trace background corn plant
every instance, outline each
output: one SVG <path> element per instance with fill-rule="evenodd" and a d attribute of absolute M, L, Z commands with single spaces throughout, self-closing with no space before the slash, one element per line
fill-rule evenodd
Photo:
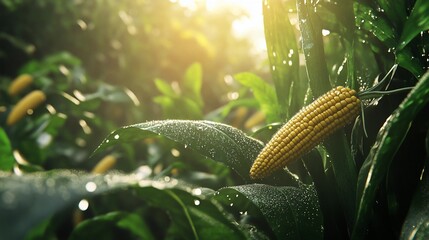
<path fill-rule="evenodd" d="M 241 85 L 239 98 L 199 119 L 204 105 L 198 85 L 183 84 L 183 92 L 176 92 L 160 79 L 154 81 L 161 95 L 153 100 L 162 106 L 166 117 L 173 117 L 179 102 L 189 103 L 184 109 L 198 120 L 155 120 L 118 128 L 106 137 L 87 161 L 93 165 L 81 170 L 89 170 L 102 155 L 112 154 L 130 162 L 127 166 L 115 166 L 122 171 L 95 175 L 83 171 L 61 170 L 44 165 L 35 173 L 18 176 L 10 172 L 16 160 L 10 155 L 16 147 L 15 136 L 4 127 L 1 132 L 2 175 L 0 185 L 1 214 L 0 229 L 6 239 L 54 239 L 58 238 L 81 239 L 101 238 L 106 239 L 320 239 L 424 239 L 429 237 L 428 173 L 424 171 L 429 159 L 429 91 L 428 56 L 429 2 L 423 0 L 411 1 L 296 1 L 264 0 L 262 3 L 271 79 L 264 79 L 251 72 L 235 74 L 232 79 Z M 319 146 L 286 169 L 260 181 L 252 181 L 248 174 L 251 165 L 264 144 L 279 126 L 305 105 L 334 86 L 345 85 L 359 91 L 368 89 L 385 76 L 391 79 L 388 90 L 415 86 L 409 93 L 384 96 L 365 102 L 365 122 L 359 117 L 353 126 L 349 126 L 327 139 Z M 204 73 L 195 63 L 184 74 L 184 83 L 199 82 Z M 249 109 L 263 112 L 266 121 L 246 128 L 243 121 L 250 116 Z M 79 210 L 78 205 L 82 203 L 90 206 L 86 211 Z M 363 133 L 362 124 L 366 125 L 368 136 Z M 2 97 L 2 104 L 12 104 Z"/>

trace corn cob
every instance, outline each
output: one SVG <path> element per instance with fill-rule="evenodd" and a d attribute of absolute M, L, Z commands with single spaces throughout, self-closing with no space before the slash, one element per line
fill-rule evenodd
<path fill-rule="evenodd" d="M 15 79 L 13 80 L 8 89 L 8 94 L 11 96 L 15 96 L 22 92 L 23 90 L 33 82 L 33 78 L 31 75 L 27 74 L 22 74 Z"/>
<path fill-rule="evenodd" d="M 258 155 L 250 170 L 250 177 L 254 179 L 258 179 L 266 177 L 275 171 L 284 167 L 290 162 L 299 158 L 316 146 L 325 138 L 337 130 L 346 125 L 358 116 L 360 108 L 360 101 L 356 96 L 356 91 L 345 87 L 339 86 L 321 96 L 312 103 L 302 109 L 285 124 L 272 138 Z"/>
<path fill-rule="evenodd" d="M 10 112 L 6 121 L 7 125 L 11 126 L 23 118 L 29 110 L 31 110 L 37 107 L 43 102 L 46 100 L 46 96 L 43 92 L 39 90 L 35 90 L 26 95 L 25 97 L 20 100 Z"/>
<path fill-rule="evenodd" d="M 107 155 L 97 163 L 95 167 L 93 168 L 91 172 L 95 174 L 99 174 L 104 173 L 109 170 L 115 165 L 117 160 L 115 159 L 117 158 L 112 155 Z"/>

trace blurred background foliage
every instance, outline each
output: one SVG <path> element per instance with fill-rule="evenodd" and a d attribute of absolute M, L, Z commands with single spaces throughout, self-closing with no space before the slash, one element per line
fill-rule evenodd
<path fill-rule="evenodd" d="M 233 35 L 233 22 L 248 15 L 244 10 L 223 8 L 213 11 L 208 11 L 204 2 L 197 3 L 195 11 L 185 7 L 174 1 L 165 0 L 153 1 L 142 0 L 122 1 L 109 0 L 60 2 L 47 0 L 33 1 L 18 1 L 2 0 L 0 4 L 0 31 L 1 97 L 4 107 L 3 122 L 11 108 L 7 107 L 16 104 L 23 95 L 8 98 L 7 87 L 21 73 L 31 74 L 34 78 L 33 84 L 26 92 L 37 89 L 43 90 L 47 95 L 47 108 L 36 112 L 32 118 L 25 119 L 9 130 L 12 143 L 28 161 L 49 169 L 66 167 L 87 168 L 93 163 L 84 161 L 109 132 L 123 125 L 149 120 L 169 118 L 200 119 L 212 111 L 215 118 L 222 119 L 230 112 L 228 111 L 220 118 L 217 109 L 237 96 L 230 94 L 240 87 L 223 78 L 237 72 L 258 69 L 267 74 L 252 50 L 252 42 L 245 38 Z M 50 140 L 48 145 L 40 147 L 37 140 L 44 132 L 49 132 Z M 134 150 L 128 148 L 128 159 L 135 155 Z M 124 163 L 124 169 L 131 169 L 132 165 Z M 56 117 L 47 117 L 50 113 Z M 64 159 L 60 163 L 57 158 Z"/>
<path fill-rule="evenodd" d="M 154 82 L 155 78 L 163 79 L 169 84 L 181 85 L 182 77 L 189 66 L 195 62 L 200 63 L 204 74 L 202 80 L 202 96 L 205 103 L 203 113 L 211 111 L 227 101 L 227 87 L 223 79 L 225 75 L 257 68 L 256 62 L 251 50 L 252 46 L 248 39 L 235 37 L 232 33 L 232 25 L 235 20 L 245 16 L 246 12 L 235 9 L 224 8 L 217 11 L 207 11 L 203 3 L 197 4 L 198 10 L 192 11 L 183 7 L 176 2 L 166 0 L 154 1 L 116 1 L 110 0 L 57 2 L 48 0 L 32 1 L 1 1 L 0 18 L 1 23 L 0 30 L 0 60 L 3 75 L 15 77 L 16 73 L 22 71 L 21 66 L 33 59 L 41 59 L 51 54 L 65 51 L 80 59 L 85 67 L 85 71 L 91 78 L 115 85 L 119 85 L 131 89 L 144 104 L 140 105 L 141 119 L 158 119 L 163 116 L 154 104 L 149 104 L 157 93 Z M 125 119 L 119 119 L 118 123 L 123 125 Z M 124 111 L 115 115 L 128 115 Z M 127 122 L 135 122 L 134 118 Z"/>

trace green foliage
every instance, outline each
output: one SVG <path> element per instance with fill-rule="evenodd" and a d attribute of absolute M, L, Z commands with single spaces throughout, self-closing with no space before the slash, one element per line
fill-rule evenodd
<path fill-rule="evenodd" d="M 161 79 L 155 79 L 156 88 L 163 94 L 154 98 L 154 102 L 162 106 L 164 118 L 193 119 L 200 119 L 204 116 L 202 111 L 204 106 L 203 100 L 201 95 L 202 79 L 202 69 L 200 64 L 195 63 L 188 67 L 180 83 L 174 82 L 170 85 L 168 82 Z"/>
<path fill-rule="evenodd" d="M 357 214 L 353 237 L 360 240 L 365 232 L 364 228 L 370 216 L 370 207 L 375 198 L 377 187 L 386 178 L 387 172 L 395 154 L 398 150 L 408 132 L 411 123 L 419 112 L 429 102 L 429 73 L 423 76 L 413 90 L 395 111 L 391 115 L 379 132 L 377 138 L 362 167 L 359 174 L 357 194 L 358 203 Z"/>
<path fill-rule="evenodd" d="M 102 104 L 114 106 L 119 104 L 133 106 L 133 101 L 129 94 L 133 94 L 128 90 L 101 82 L 90 81 L 82 68 L 80 60 L 68 53 L 64 52 L 52 55 L 40 60 L 33 60 L 22 67 L 20 71 L 33 77 L 33 83 L 18 96 L 8 96 L 7 89 L 11 79 L 5 78 L 1 86 L 2 104 L 8 110 L 1 113 L 2 117 L 1 126 L 5 129 L 3 154 L 5 154 L 3 168 L 11 169 L 15 162 L 6 159 L 14 159 L 11 152 L 16 151 L 20 154 L 23 161 L 16 162 L 23 171 L 31 171 L 42 168 L 50 169 L 64 166 L 71 166 L 78 167 L 79 162 L 88 157 L 92 150 L 102 138 L 90 133 L 98 132 L 106 134 L 110 132 L 107 121 L 103 121 L 104 115 L 99 108 Z M 5 120 L 9 113 L 24 94 L 35 89 L 41 89 L 45 94 L 48 101 L 34 111 L 32 115 L 28 116 L 11 126 L 6 126 Z M 114 116 L 110 115 L 110 121 L 114 120 Z M 62 158 L 64 162 L 58 162 L 58 158 Z M 6 152 L 6 148 L 11 149 Z"/>
<path fill-rule="evenodd" d="M 218 77 L 233 72 L 254 68 L 255 62 L 249 51 L 250 45 L 246 39 L 238 39 L 231 34 L 232 22 L 245 14 L 226 9 L 215 12 L 208 11 L 203 5 L 198 5 L 197 11 L 188 11 L 175 2 L 168 0 L 151 1 L 141 0 L 130 0 L 120 1 L 112 0 L 80 1 L 63 3 L 51 0 L 29 1 L 11 1 L 1 0 L 0 5 L 0 60 L 3 74 L 13 76 L 22 65 L 33 59 L 40 59 L 48 55 L 63 51 L 69 52 L 81 60 L 92 79 L 102 79 L 104 82 L 132 89 L 141 101 L 149 101 L 158 94 L 152 80 L 156 78 L 164 79 L 171 83 L 184 74 L 188 66 L 198 61 L 205 74 L 203 81 L 206 112 L 218 107 L 225 102 L 216 96 L 225 94 L 227 90 Z M 157 109 L 155 104 L 140 105 L 140 111 L 147 114 L 146 119 L 158 119 L 165 116 L 155 114 Z"/>
<path fill-rule="evenodd" d="M 76 226 L 69 239 L 92 239 L 96 238 L 111 239 L 122 237 L 115 228 L 121 228 L 127 230 L 132 233 L 136 237 L 142 239 L 146 239 L 150 240 L 155 239 L 150 233 L 149 228 L 145 222 L 141 219 L 139 215 L 134 213 L 120 212 L 109 212 L 109 213 L 102 215 L 97 216 L 91 219 L 84 221 Z"/>
<path fill-rule="evenodd" d="M 348 239 L 428 239 L 428 224 L 429 94 L 428 1 L 354 1 L 301 1 L 263 0 L 262 4 L 270 77 L 254 69 L 240 68 L 247 65 L 232 65 L 235 74 L 222 78 L 233 54 L 223 48 L 230 29 L 226 27 L 216 42 L 217 33 L 209 34 L 204 10 L 186 13 L 172 1 L 135 1 L 58 2 L 45 0 L 33 2 L 1 0 L 0 21 L 16 16 L 16 29 L 1 23 L 0 41 L 14 48 L 0 47 L 0 58 L 14 62 L 11 53 L 18 49 L 26 54 L 24 64 L 10 68 L 14 76 L 25 72 L 34 76 L 34 82 L 19 96 L 8 96 L 11 73 L 2 73 L 0 87 L 0 230 L 5 239 Z M 363 103 L 363 113 L 354 124 L 329 137 L 315 149 L 265 179 L 253 181 L 248 174 L 253 161 L 277 129 L 307 103 L 336 85 L 345 85 L 358 91 Z M 6 126 L 6 117 L 24 94 L 38 88 L 47 95 L 47 102 L 13 126 Z M 97 174 L 89 172 L 104 154 L 115 157 L 114 171 Z M 33 7 L 42 13 L 54 11 L 49 15 L 43 15 L 36 25 L 23 18 L 26 7 Z M 265 115 L 249 127 L 244 123 L 261 112 Z M 54 45 L 50 39 L 58 39 L 58 29 L 66 29 L 65 37 Z M 230 26 L 232 15 L 222 15 L 223 25 Z M 24 37 L 31 27 L 38 31 L 38 36 Z M 42 25 L 58 15 L 66 16 L 59 21 Z M 212 105 L 209 100 L 213 95 L 222 100 Z M 219 82 L 225 82 L 228 89 L 221 89 Z M 406 92 L 386 91 L 399 89 L 413 90 Z M 122 78 L 130 82 L 117 85 Z M 141 13 L 129 7 L 139 6 Z M 188 50 L 196 46 L 198 54 Z M 34 47 L 42 56 L 35 57 Z"/>
<path fill-rule="evenodd" d="M 262 111 L 265 113 L 269 122 L 274 122 L 281 121 L 281 108 L 276 97 L 275 88 L 267 83 L 262 79 L 254 74 L 250 73 L 240 73 L 235 75 L 234 76 L 235 80 L 239 82 L 240 84 L 249 88 L 252 90 L 254 97 L 258 102 Z"/>
<path fill-rule="evenodd" d="M 289 10 L 281 1 L 268 1 L 263 3 L 265 34 L 266 38 L 268 58 L 270 62 L 271 71 L 279 105 L 282 107 L 279 116 L 282 118 L 288 118 L 298 110 L 300 96 L 299 94 L 291 94 L 299 91 L 305 86 L 300 79 L 298 70 L 299 68 L 298 46 L 295 38 L 294 29 L 288 18 L 278 16 L 285 16 Z"/>
<path fill-rule="evenodd" d="M 13 167 L 15 161 L 13 157 L 11 144 L 7 135 L 3 129 L 0 129 L 0 140 L 1 144 L 0 155 L 1 162 L 0 165 L 0 169 L 4 171 L 11 171 Z"/>

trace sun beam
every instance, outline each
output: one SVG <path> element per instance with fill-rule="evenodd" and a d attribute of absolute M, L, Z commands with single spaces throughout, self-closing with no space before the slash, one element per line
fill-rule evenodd
<path fill-rule="evenodd" d="M 191 10 L 196 10 L 198 6 L 202 6 L 209 11 L 215 11 L 224 8 L 232 8 L 245 11 L 246 15 L 234 21 L 233 26 L 233 34 L 240 38 L 248 38 L 254 46 L 254 51 L 258 54 L 262 54 L 266 52 L 266 46 L 263 26 L 262 3 L 260 0 L 170 0 L 173 2 L 177 2 L 182 6 Z"/>

